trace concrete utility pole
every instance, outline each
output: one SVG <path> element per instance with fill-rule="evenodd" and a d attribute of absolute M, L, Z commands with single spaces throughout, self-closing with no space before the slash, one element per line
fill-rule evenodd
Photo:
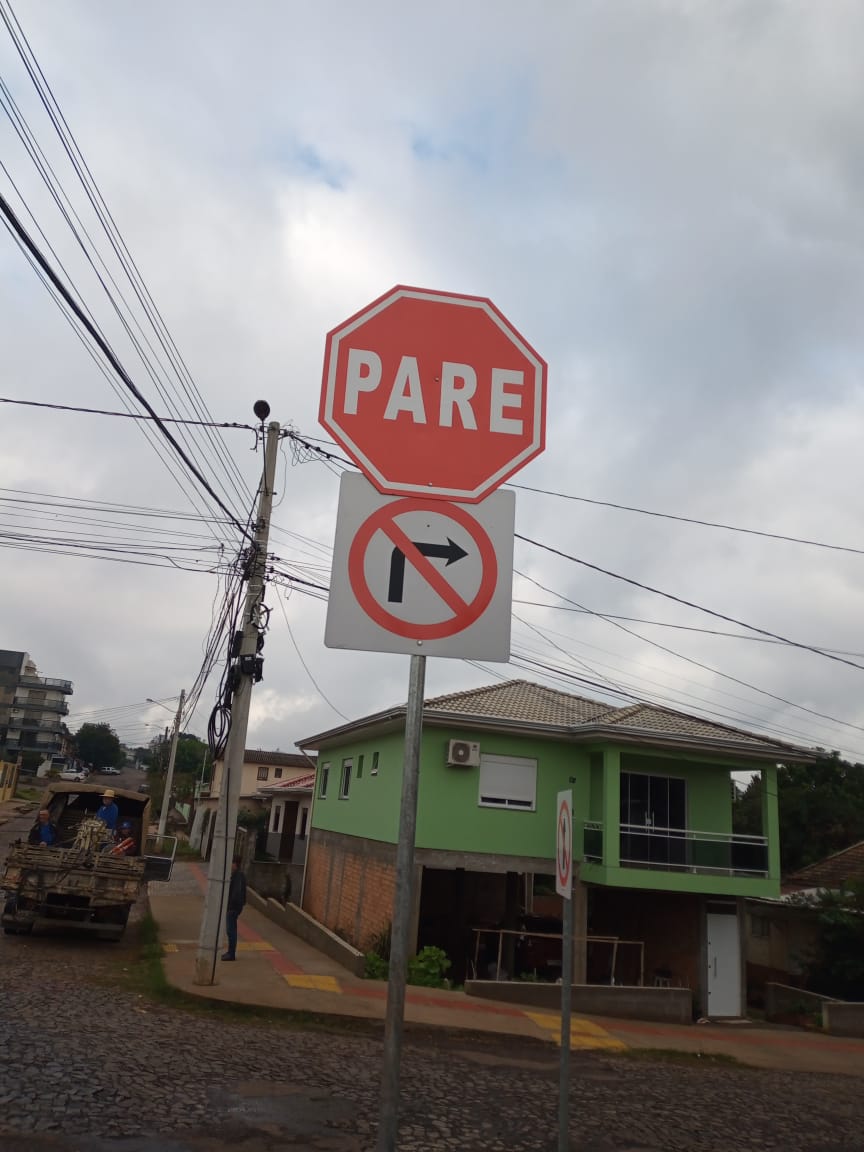
<path fill-rule="evenodd" d="M 177 747 L 180 727 L 185 699 L 185 689 L 181 689 L 178 706 L 175 717 L 168 767 L 164 787 L 158 827 L 158 835 L 160 839 L 165 836 L 167 817 L 170 806 Z"/>
<path fill-rule="evenodd" d="M 274 484 L 281 425 L 272 421 L 267 427 L 262 483 L 259 493 L 258 513 L 251 553 L 240 646 L 233 672 L 235 681 L 231 710 L 231 726 L 223 760 L 222 779 L 215 818 L 206 896 L 196 959 L 195 983 L 206 986 L 217 983 L 216 970 L 233 854 L 252 687 L 256 679 L 260 679 L 259 636 Z M 270 413 L 269 405 L 259 400 L 255 406 L 255 413 L 263 422 Z"/>

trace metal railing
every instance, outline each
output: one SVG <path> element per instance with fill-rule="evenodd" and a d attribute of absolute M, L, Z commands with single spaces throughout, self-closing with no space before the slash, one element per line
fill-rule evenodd
<path fill-rule="evenodd" d="M 64 679 L 51 678 L 28 674 L 24 674 L 19 677 L 19 683 L 23 686 L 38 686 L 57 689 L 71 694 L 73 690 L 73 686 L 71 681 Z"/>
<path fill-rule="evenodd" d="M 768 872 L 768 846 L 766 837 L 729 833 L 719 833 L 677 828 L 663 828 L 650 825 L 622 824 L 619 831 L 620 866 L 708 874 L 766 876 Z M 583 825 L 584 857 L 587 861 L 603 863 L 604 824 L 597 821 L 585 821 Z"/>
<path fill-rule="evenodd" d="M 68 703 L 64 700 L 34 700 L 28 697 L 14 697 L 12 707 L 30 711 L 49 711 L 63 715 L 67 715 L 69 711 Z"/>
<path fill-rule="evenodd" d="M 535 939 L 560 941 L 563 947 L 563 934 L 535 932 L 526 930 L 495 928 L 474 928 L 475 942 L 473 964 L 475 976 L 479 978 L 478 972 L 480 959 L 481 938 L 485 935 L 497 935 L 498 939 L 494 979 L 498 981 L 512 979 L 513 975 L 504 973 L 503 962 L 504 936 L 512 936 L 520 940 Z M 644 986 L 644 968 L 645 948 L 644 941 L 625 940 L 615 936 L 588 935 L 590 936 L 574 936 L 574 941 L 584 942 L 587 948 L 592 945 L 604 945 L 610 947 L 610 974 L 607 982 L 613 986 L 616 982 L 615 976 L 619 954 L 619 947 L 634 947 L 639 949 L 639 967 L 638 986 Z"/>
<path fill-rule="evenodd" d="M 620 829 L 620 862 L 621 866 L 730 875 L 739 874 L 765 876 L 768 872 L 768 846 L 766 837 L 726 833 L 718 833 L 676 828 L 663 828 L 647 825 L 621 824 Z"/>

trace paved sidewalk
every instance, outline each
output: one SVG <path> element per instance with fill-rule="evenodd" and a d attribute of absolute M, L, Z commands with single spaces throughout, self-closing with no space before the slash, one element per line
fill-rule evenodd
<path fill-rule="evenodd" d="M 239 922 L 238 960 L 233 964 L 215 960 L 216 985 L 204 986 L 194 984 L 195 953 L 202 914 L 205 873 L 199 864 L 178 862 L 172 883 L 150 885 L 150 903 L 163 942 L 165 976 L 171 984 L 190 994 L 231 1002 L 320 1015 L 383 1020 L 386 1001 L 386 983 L 360 979 L 247 905 Z M 726 1055 L 757 1067 L 864 1075 L 864 1041 L 774 1027 L 757 1027 L 746 1024 L 678 1026 L 580 1015 L 572 1019 L 571 1048 L 617 1051 L 633 1048 L 669 1049 L 693 1053 Z M 559 1044 L 560 1015 L 470 997 L 460 992 L 432 989 L 408 988 L 405 1017 L 409 1025 L 468 1030 Z"/>

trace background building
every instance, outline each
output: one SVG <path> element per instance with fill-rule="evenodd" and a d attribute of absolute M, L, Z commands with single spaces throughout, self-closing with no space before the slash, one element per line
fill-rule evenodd
<path fill-rule="evenodd" d="M 40 676 L 33 660 L 27 652 L 0 650 L 0 752 L 8 759 L 15 760 L 22 755 L 25 767 L 33 770 L 45 759 L 64 752 L 66 743 L 64 719 L 69 710 L 66 698 L 73 693 L 72 681 Z"/>

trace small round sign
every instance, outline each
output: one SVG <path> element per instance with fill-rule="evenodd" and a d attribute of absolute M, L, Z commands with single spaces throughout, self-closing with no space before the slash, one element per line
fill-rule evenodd
<path fill-rule="evenodd" d="M 559 795 L 557 822 L 556 849 L 556 888 L 560 895 L 565 895 L 568 899 L 572 887 L 573 843 L 572 826 L 571 793 L 563 793 Z"/>

